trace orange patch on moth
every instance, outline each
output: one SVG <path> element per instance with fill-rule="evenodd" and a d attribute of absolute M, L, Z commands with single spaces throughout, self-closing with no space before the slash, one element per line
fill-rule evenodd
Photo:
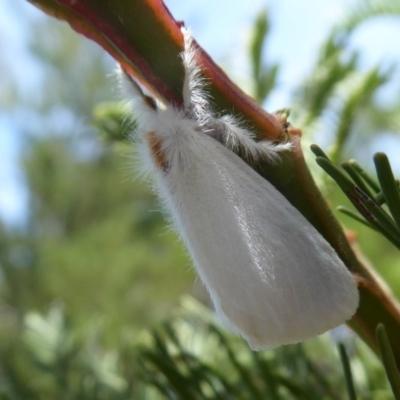
<path fill-rule="evenodd" d="M 162 141 L 159 135 L 154 131 L 149 131 L 143 136 L 147 142 L 150 149 L 151 154 L 156 166 L 165 171 L 168 169 L 168 162 L 165 153 L 162 148 Z"/>

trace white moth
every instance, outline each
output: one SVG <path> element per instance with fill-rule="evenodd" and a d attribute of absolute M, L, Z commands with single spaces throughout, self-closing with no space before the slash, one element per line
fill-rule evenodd
<path fill-rule="evenodd" d="M 302 341 L 322 333 L 350 319 L 358 306 L 358 292 L 352 276 L 331 246 L 302 215 L 279 191 L 244 162 L 235 152 L 240 148 L 253 157 L 262 157 L 271 161 L 279 159 L 279 152 L 291 149 L 291 143 L 275 144 L 268 141 L 256 142 L 250 132 L 241 127 L 232 116 L 217 117 L 212 111 L 207 99 L 190 36 L 185 33 L 185 50 L 182 55 L 185 72 L 183 95 L 185 105 L 180 110 L 167 104 L 164 109 L 159 109 L 153 99 L 145 96 L 135 82 L 125 74 L 121 73 L 123 88 L 131 103 L 133 112 L 139 121 L 140 152 L 145 168 L 153 172 L 157 191 L 189 250 L 197 270 L 211 297 L 217 314 L 232 330 L 246 339 L 252 349 L 256 350 Z"/>

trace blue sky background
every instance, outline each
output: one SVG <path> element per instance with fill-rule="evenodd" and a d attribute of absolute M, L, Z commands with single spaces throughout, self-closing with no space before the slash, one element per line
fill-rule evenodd
<path fill-rule="evenodd" d="M 291 91 L 305 75 L 312 64 L 319 45 L 333 25 L 352 7 L 356 4 L 357 0 L 287 0 L 283 1 L 275 0 L 249 0 L 245 2 L 237 2 L 230 0 L 165 0 L 175 18 L 184 21 L 199 42 L 218 63 L 229 68 L 230 74 L 239 85 L 246 86 L 246 76 L 248 69 L 245 52 L 250 27 L 257 13 L 263 8 L 268 8 L 272 25 L 271 34 L 266 52 L 265 61 L 280 62 L 283 67 L 280 74 L 278 89 L 274 92 L 265 106 L 270 111 L 290 106 L 289 100 Z M 0 60 L 7 60 L 3 66 L 0 62 L 0 89 L 6 85 L 11 76 L 18 81 L 18 87 L 27 95 L 34 90 L 40 71 L 29 56 L 26 48 L 28 35 L 26 20 L 30 18 L 48 18 L 25 0 L 2 0 L 0 4 Z M 18 158 L 22 133 L 16 120 L 16 114 L 8 114 L 0 100 L 0 216 L 10 223 L 17 223 L 23 220 L 26 210 L 26 198 L 23 179 L 18 167 Z M 400 64 L 400 48 L 397 44 L 400 36 L 400 24 L 398 19 L 378 18 L 357 29 L 350 47 L 363 49 L 361 67 L 366 69 L 382 61 L 387 64 Z M 390 135 L 379 140 L 371 151 L 386 151 L 392 159 L 399 159 L 400 141 Z M 395 80 L 379 93 L 379 100 L 389 104 L 400 89 L 400 75 L 397 69 Z M 400 174 L 400 161 L 395 167 Z M 111 92 L 110 100 L 114 99 Z"/>

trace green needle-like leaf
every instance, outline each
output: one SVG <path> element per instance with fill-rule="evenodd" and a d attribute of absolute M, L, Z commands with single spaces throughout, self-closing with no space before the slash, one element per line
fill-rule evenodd
<path fill-rule="evenodd" d="M 367 221 L 358 214 L 355 212 L 343 206 L 339 206 L 338 205 L 337 210 L 346 215 L 350 217 L 368 227 L 375 230 L 375 231 L 380 232 L 380 230 L 376 227 Z"/>
<path fill-rule="evenodd" d="M 383 324 L 379 324 L 376 329 L 376 335 L 378 342 L 380 350 L 382 361 L 390 384 L 393 392 L 393 394 L 396 400 L 400 400 L 400 378 L 398 370 L 391 346 Z"/>
<path fill-rule="evenodd" d="M 396 224 L 400 230 L 400 194 L 388 159 L 386 155 L 382 153 L 378 153 L 374 156 L 374 160 L 378 177 L 387 205 Z"/>
<path fill-rule="evenodd" d="M 316 160 L 317 164 L 327 172 L 337 183 L 345 193 L 349 193 L 354 191 L 355 184 L 338 168 L 328 159 L 323 157 L 317 157 Z"/>
<path fill-rule="evenodd" d="M 380 192 L 380 188 L 377 182 L 354 160 L 352 159 L 348 161 L 348 164 L 350 164 L 364 180 L 372 189 L 376 193 Z"/>
<path fill-rule="evenodd" d="M 328 156 L 326 154 L 320 147 L 315 144 L 312 144 L 310 147 L 311 151 L 318 157 L 321 157 L 326 159 L 329 160 Z"/>
<path fill-rule="evenodd" d="M 350 363 L 346 350 L 345 346 L 344 345 L 340 343 L 338 347 L 339 352 L 343 368 L 346 384 L 349 400 L 355 400 L 357 399 L 356 392 L 354 386 L 353 380 Z"/>
<path fill-rule="evenodd" d="M 366 195 L 372 199 L 373 195 L 370 191 L 368 187 L 364 184 L 364 182 L 362 178 L 359 174 L 356 168 L 354 168 L 352 164 L 347 162 L 343 162 L 341 165 L 343 169 L 347 172 L 354 182 Z"/>

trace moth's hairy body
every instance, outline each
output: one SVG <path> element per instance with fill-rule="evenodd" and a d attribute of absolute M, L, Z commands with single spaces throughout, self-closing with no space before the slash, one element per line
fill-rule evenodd
<path fill-rule="evenodd" d="M 167 105 L 165 110 L 158 110 L 143 101 L 143 93 L 127 79 L 128 96 L 133 102 L 134 112 L 138 113 L 142 140 L 140 150 L 145 167 L 154 173 L 156 188 L 188 248 L 201 278 L 208 290 L 218 314 L 233 330 L 245 338 L 253 349 L 260 349 L 304 340 L 324 332 L 342 323 L 353 315 L 358 304 L 358 294 L 353 278 L 333 249 L 306 219 L 267 181 L 260 176 L 234 153 L 244 149 L 248 156 L 257 158 L 262 157 L 272 162 L 279 159 L 279 152 L 291 149 L 291 143 L 274 144 L 268 141 L 255 142 L 252 134 L 238 124 L 232 116 L 215 117 L 204 94 L 194 51 L 188 34 L 183 59 L 186 73 L 183 93 L 185 106 L 180 110 Z"/>

